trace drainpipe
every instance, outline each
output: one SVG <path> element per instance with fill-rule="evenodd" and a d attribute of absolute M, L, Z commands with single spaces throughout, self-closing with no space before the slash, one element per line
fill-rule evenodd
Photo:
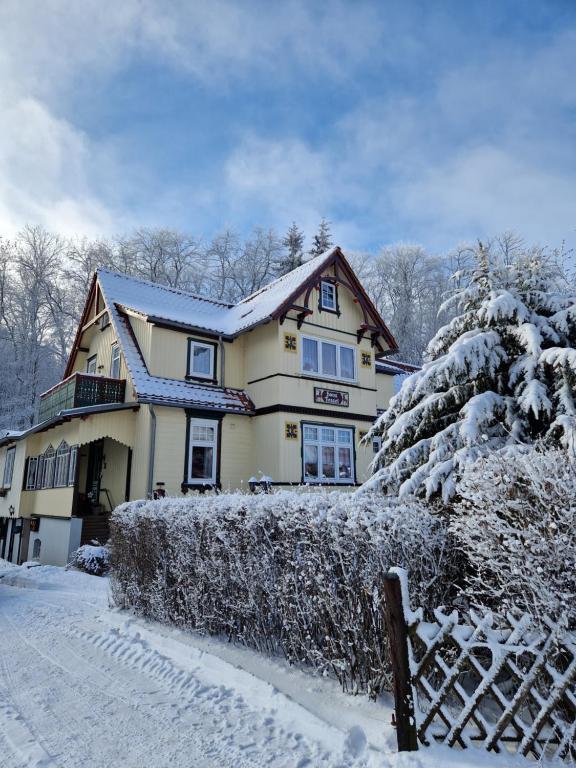
<path fill-rule="evenodd" d="M 219 346 L 221 359 L 220 368 L 220 386 L 223 387 L 225 386 L 225 350 L 223 338 L 220 334 L 219 339 Z"/>
<path fill-rule="evenodd" d="M 153 407 L 150 403 L 148 407 L 151 419 L 150 430 L 150 446 L 149 451 L 148 472 L 147 493 L 147 497 L 152 500 L 153 496 L 153 486 L 154 466 L 155 454 L 156 432 L 156 415 Z"/>

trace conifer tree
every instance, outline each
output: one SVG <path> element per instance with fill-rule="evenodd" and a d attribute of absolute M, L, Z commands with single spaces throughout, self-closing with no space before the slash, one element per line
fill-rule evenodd
<path fill-rule="evenodd" d="M 408 378 L 370 432 L 370 436 L 382 436 L 381 448 L 375 459 L 373 477 L 369 485 L 380 484 L 385 493 L 414 494 L 428 497 L 440 494 L 446 500 L 454 495 L 459 469 L 480 456 L 515 445 L 542 440 L 574 451 L 576 447 L 576 405 L 574 399 L 576 380 L 576 299 L 558 284 L 553 263 L 540 251 L 519 254 L 511 264 L 501 264 L 492 258 L 489 249 L 479 246 L 475 267 L 461 288 L 446 302 L 445 309 L 456 313 L 453 319 L 439 331 L 429 344 L 422 369 Z M 463 275 L 459 273 L 455 277 L 461 286 Z"/>
<path fill-rule="evenodd" d="M 312 246 L 309 252 L 310 259 L 327 251 L 332 245 L 332 237 L 330 227 L 330 223 L 323 217 L 320 223 L 318 232 L 314 237 Z"/>
<path fill-rule="evenodd" d="M 276 271 L 278 276 L 284 275 L 300 266 L 303 262 L 303 256 L 304 234 L 298 227 L 294 221 L 282 241 L 282 245 L 285 251 L 277 262 Z"/>

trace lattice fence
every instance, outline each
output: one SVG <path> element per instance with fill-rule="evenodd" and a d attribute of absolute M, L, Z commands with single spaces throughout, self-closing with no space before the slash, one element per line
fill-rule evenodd
<path fill-rule="evenodd" d="M 426 745 L 434 741 L 464 748 L 476 744 L 496 752 L 505 750 L 536 758 L 561 758 L 571 763 L 576 762 L 576 638 L 559 624 L 546 619 L 537 627 L 529 616 L 497 618 L 491 612 L 481 616 L 470 611 L 463 621 L 456 611 L 449 613 L 437 608 L 434 622 L 424 622 L 421 608 L 413 612 L 409 606 L 407 577 L 401 569 L 392 569 L 386 580 L 386 614 L 394 676 L 398 745 L 400 750 L 417 749 L 417 740 Z"/>

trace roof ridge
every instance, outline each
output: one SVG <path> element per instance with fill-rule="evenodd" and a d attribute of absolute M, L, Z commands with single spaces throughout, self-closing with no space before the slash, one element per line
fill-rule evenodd
<path fill-rule="evenodd" d="M 304 267 L 308 267 L 312 262 L 326 260 L 329 256 L 333 255 L 336 250 L 340 250 L 339 246 L 335 246 L 324 252 L 312 258 L 305 261 L 300 265 L 294 269 L 277 278 L 241 300 L 234 306 L 238 306 L 247 302 L 255 298 L 259 295 L 273 288 L 289 277 L 293 277 L 299 270 L 303 270 Z"/>
<path fill-rule="evenodd" d="M 236 305 L 224 301 L 199 295 L 183 289 L 148 280 L 104 267 L 99 267 L 96 271 L 98 275 L 105 273 L 133 282 L 164 290 L 168 292 L 181 295 L 185 297 L 217 305 L 229 309 Z"/>

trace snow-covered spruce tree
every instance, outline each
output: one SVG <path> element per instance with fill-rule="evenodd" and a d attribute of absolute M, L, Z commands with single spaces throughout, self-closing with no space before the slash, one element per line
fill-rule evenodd
<path fill-rule="evenodd" d="M 439 495 L 446 501 L 454 495 L 459 471 L 471 461 L 512 444 L 529 443 L 539 440 L 574 451 L 576 447 L 576 406 L 574 402 L 576 379 L 576 300 L 560 283 L 553 259 L 539 249 L 518 254 L 512 263 L 503 263 L 481 244 L 476 255 L 476 265 L 470 275 L 454 275 L 460 287 L 442 308 L 456 316 L 436 334 L 428 346 L 422 369 L 408 378 L 371 431 L 368 439 L 379 434 L 383 442 L 374 462 L 374 473 L 367 486 L 381 485 L 385 493 L 412 494 L 429 497 Z"/>
<path fill-rule="evenodd" d="M 312 246 L 308 253 L 311 258 L 319 255 L 327 251 L 332 245 L 332 237 L 330 229 L 330 223 L 323 217 L 320 223 L 318 232 L 314 237 Z"/>
<path fill-rule="evenodd" d="M 282 245 L 285 249 L 278 261 L 276 267 L 276 272 L 278 276 L 284 275 L 300 266 L 303 262 L 304 233 L 298 227 L 294 221 L 282 241 Z"/>

